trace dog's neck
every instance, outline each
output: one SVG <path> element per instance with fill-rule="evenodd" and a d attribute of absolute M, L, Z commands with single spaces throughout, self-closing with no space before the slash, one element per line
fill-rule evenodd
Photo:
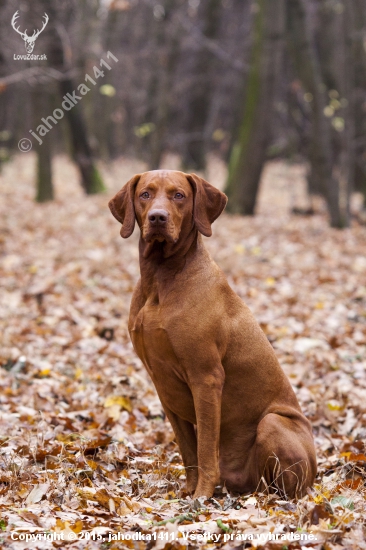
<path fill-rule="evenodd" d="M 201 236 L 194 226 L 186 235 L 182 234 L 176 243 L 170 243 L 165 241 L 161 242 L 156 241 L 152 244 L 147 242 L 140 236 L 139 249 L 141 280 L 142 291 L 146 298 L 153 297 L 154 300 L 160 301 L 159 297 L 167 291 L 177 275 L 182 272 L 196 260 L 198 250 L 205 249 Z"/>

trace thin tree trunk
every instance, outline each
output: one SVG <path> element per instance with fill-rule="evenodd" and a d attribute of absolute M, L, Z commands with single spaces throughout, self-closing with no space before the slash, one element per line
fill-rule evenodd
<path fill-rule="evenodd" d="M 161 161 L 164 147 L 164 141 L 168 125 L 171 112 L 171 92 L 173 85 L 174 70 L 178 57 L 179 40 L 176 32 L 166 29 L 167 25 L 172 24 L 169 20 L 172 16 L 175 0 L 166 0 L 163 4 L 165 15 L 163 20 L 157 22 L 156 42 L 157 60 L 157 66 L 153 76 L 150 95 L 155 103 L 152 109 L 151 118 L 155 126 L 150 138 L 150 169 L 158 169 Z"/>
<path fill-rule="evenodd" d="M 48 134 L 43 138 L 43 144 L 35 143 L 37 159 L 36 201 L 41 203 L 53 200 L 54 198 L 54 193 L 52 173 L 52 135 Z M 32 91 L 34 110 L 34 118 L 36 125 L 43 116 L 48 116 L 48 113 L 51 112 L 51 107 L 50 94 L 44 85 L 39 85 Z"/>
<path fill-rule="evenodd" d="M 354 103 L 355 143 L 356 142 L 354 154 L 355 156 L 355 190 L 361 193 L 364 198 L 364 207 L 366 210 L 366 147 L 365 143 L 366 127 L 366 119 L 364 106 L 366 85 L 366 60 L 364 46 L 364 34 L 366 27 L 366 9 L 364 0 L 353 0 L 352 5 L 354 12 L 354 34 L 355 38 L 354 43 L 354 84 L 353 93 L 355 94 Z"/>
<path fill-rule="evenodd" d="M 327 108 L 333 128 L 332 135 L 334 174 L 339 183 L 339 206 L 343 226 L 347 227 L 350 223 L 350 200 L 354 184 L 355 167 L 354 160 L 354 102 L 355 96 L 354 91 L 355 81 L 354 60 L 355 56 L 354 25 L 353 1 L 342 3 L 340 11 L 335 11 L 333 5 L 325 4 L 319 9 L 321 35 L 320 40 L 319 56 L 322 72 L 326 86 L 329 90 L 329 104 Z M 334 40 L 335 35 L 338 39 Z"/>
<path fill-rule="evenodd" d="M 87 194 L 93 194 L 101 192 L 105 190 L 103 182 L 95 163 L 90 145 L 88 139 L 82 104 L 83 99 L 71 78 L 67 78 L 59 82 L 60 101 L 64 102 L 64 96 L 69 93 L 72 97 L 74 91 L 81 99 L 69 110 L 64 110 L 66 119 L 70 128 L 71 141 L 73 153 L 73 157 L 79 169 L 81 177 L 81 184 Z M 50 65 L 62 72 L 70 68 L 70 61 L 65 53 L 66 49 L 63 42 L 66 38 L 65 32 L 57 25 L 49 46 L 49 59 Z M 57 22 L 57 15 L 52 6 L 48 6 L 48 11 Z"/>
<path fill-rule="evenodd" d="M 344 220 L 341 215 L 339 203 L 339 185 L 333 174 L 333 167 L 331 133 L 331 128 L 328 120 L 323 113 L 327 104 L 326 100 L 325 87 L 321 71 L 320 63 L 316 47 L 314 34 L 309 19 L 308 6 L 306 0 L 287 0 L 287 14 L 289 45 L 293 55 L 295 69 L 306 91 L 312 95 L 312 127 L 311 144 L 309 154 L 311 166 L 311 176 L 316 181 L 310 183 L 310 189 L 318 187 L 326 199 L 329 213 L 331 226 L 340 228 L 344 226 Z"/>
<path fill-rule="evenodd" d="M 340 167 L 340 208 L 344 226 L 349 227 L 351 220 L 351 214 L 350 210 L 351 196 L 354 190 L 355 166 L 355 153 L 354 149 L 355 137 L 354 110 L 354 50 L 354 44 L 353 35 L 355 20 L 353 6 L 353 2 L 344 2 L 344 9 L 340 19 L 340 28 L 342 39 L 339 43 L 341 48 L 341 60 L 335 56 L 338 61 L 339 72 L 338 81 L 339 82 L 338 89 L 344 104 L 339 113 L 341 122 L 343 119 L 344 129 L 339 134 L 341 144 Z"/>
<path fill-rule="evenodd" d="M 284 29 L 284 0 L 259 0 L 257 4 L 258 10 L 254 17 L 254 32 L 251 64 L 246 89 L 245 110 L 238 141 L 233 147 L 229 165 L 229 174 L 226 191 L 229 197 L 228 210 L 250 216 L 254 214 L 261 173 L 266 157 L 266 153 L 270 137 L 269 128 L 274 106 L 274 93 L 282 64 Z"/>
<path fill-rule="evenodd" d="M 105 190 L 104 184 L 99 172 L 96 167 L 91 148 L 88 141 L 86 127 L 81 105 L 77 104 L 71 109 L 65 112 L 65 117 L 69 123 L 73 153 L 73 157 L 79 168 L 81 176 L 81 184 L 87 194 L 95 194 Z M 76 89 L 71 79 L 67 79 L 60 82 L 60 97 L 64 97 L 68 93 L 72 95 L 73 91 Z"/>
<path fill-rule="evenodd" d="M 366 168 L 361 160 L 358 159 L 355 168 L 355 190 L 362 194 L 363 198 L 363 209 L 365 209 L 366 211 Z"/>
<path fill-rule="evenodd" d="M 186 125 L 188 133 L 192 135 L 186 144 L 183 160 L 183 167 L 186 169 L 190 168 L 198 170 L 204 169 L 206 165 L 206 142 L 204 132 L 212 96 L 212 81 L 207 73 L 208 69 L 216 61 L 212 57 L 212 53 L 208 51 L 204 46 L 196 55 L 197 63 L 194 71 L 195 77 L 194 86 L 190 93 L 192 94 L 188 108 L 188 115 Z M 205 0 L 206 5 L 202 15 L 204 19 L 204 24 L 203 33 L 207 38 L 214 39 L 217 34 L 220 20 L 221 0 Z"/>

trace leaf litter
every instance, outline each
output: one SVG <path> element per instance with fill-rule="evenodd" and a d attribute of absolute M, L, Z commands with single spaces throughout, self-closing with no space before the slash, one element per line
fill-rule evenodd
<path fill-rule="evenodd" d="M 297 503 L 262 494 L 231 496 L 224 488 L 210 500 L 194 500 L 185 492 L 185 473 L 171 427 L 166 420 L 154 388 L 132 348 L 126 328 L 131 294 L 139 275 L 137 230 L 129 240 L 119 238 L 119 227 L 107 209 L 107 195 L 84 197 L 79 188 L 74 167 L 62 156 L 55 161 L 57 201 L 39 206 L 33 202 L 34 156 L 25 154 L 4 167 L 1 179 L 0 230 L 1 288 L 0 317 L 0 402 L 0 540 L 3 548 L 152 548 L 157 549 L 193 548 L 310 548 L 330 550 L 365 548 L 366 478 L 366 229 L 354 222 L 352 228 L 340 231 L 329 228 L 321 200 L 313 217 L 290 215 L 291 199 L 303 189 L 303 167 L 274 162 L 265 172 L 256 218 L 223 215 L 215 222 L 213 238 L 204 240 L 211 253 L 226 274 L 232 287 L 253 311 L 291 381 L 303 409 L 313 425 L 319 468 L 315 486 Z M 123 159 L 102 168 L 110 196 L 143 167 L 138 161 Z M 311 533 L 314 538 L 281 542 L 280 535 Z M 57 533 L 62 541 L 23 539 L 36 534 Z M 124 535 L 125 540 L 108 539 L 108 533 Z"/>

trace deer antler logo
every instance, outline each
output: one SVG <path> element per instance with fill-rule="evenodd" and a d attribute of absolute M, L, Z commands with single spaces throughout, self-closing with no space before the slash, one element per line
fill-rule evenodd
<path fill-rule="evenodd" d="M 19 11 L 16 11 L 12 19 L 11 24 L 14 30 L 19 33 L 25 42 L 25 46 L 27 53 L 32 53 L 34 48 L 35 42 L 39 35 L 43 31 L 47 24 L 49 20 L 48 16 L 45 12 L 44 17 L 43 25 L 41 29 L 33 31 L 33 35 L 29 37 L 26 30 L 22 33 L 16 26 L 16 21 L 19 16 Z"/>

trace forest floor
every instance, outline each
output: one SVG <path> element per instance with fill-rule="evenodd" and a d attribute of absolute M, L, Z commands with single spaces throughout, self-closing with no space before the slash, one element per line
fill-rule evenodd
<path fill-rule="evenodd" d="M 366 451 L 366 228 L 355 221 L 350 229 L 340 231 L 328 228 L 324 207 L 319 201 L 316 215 L 309 217 L 290 215 L 290 206 L 303 201 L 304 168 L 275 162 L 266 169 L 256 218 L 222 215 L 213 226 L 213 237 L 204 241 L 236 292 L 243 298 L 261 324 L 295 390 L 302 407 L 313 426 L 319 466 L 315 487 L 300 501 L 286 501 L 274 495 L 254 494 L 237 497 L 224 492 L 209 501 L 193 501 L 185 491 L 184 470 L 174 437 L 151 382 L 131 346 L 127 330 L 127 318 L 132 290 L 139 276 L 137 230 L 129 240 L 119 238 L 120 226 L 107 209 L 107 201 L 142 165 L 128 158 L 101 169 L 109 188 L 107 194 L 85 198 L 80 189 L 75 168 L 62 156 L 55 161 L 56 201 L 41 206 L 33 203 L 34 156 L 23 154 L 4 166 L 1 178 L 0 225 L 0 336 L 0 427 L 0 536 L 2 548 L 22 549 L 79 548 L 207 548 L 326 549 L 366 549 Z M 212 166 L 213 181 L 222 174 L 219 166 Z"/>

